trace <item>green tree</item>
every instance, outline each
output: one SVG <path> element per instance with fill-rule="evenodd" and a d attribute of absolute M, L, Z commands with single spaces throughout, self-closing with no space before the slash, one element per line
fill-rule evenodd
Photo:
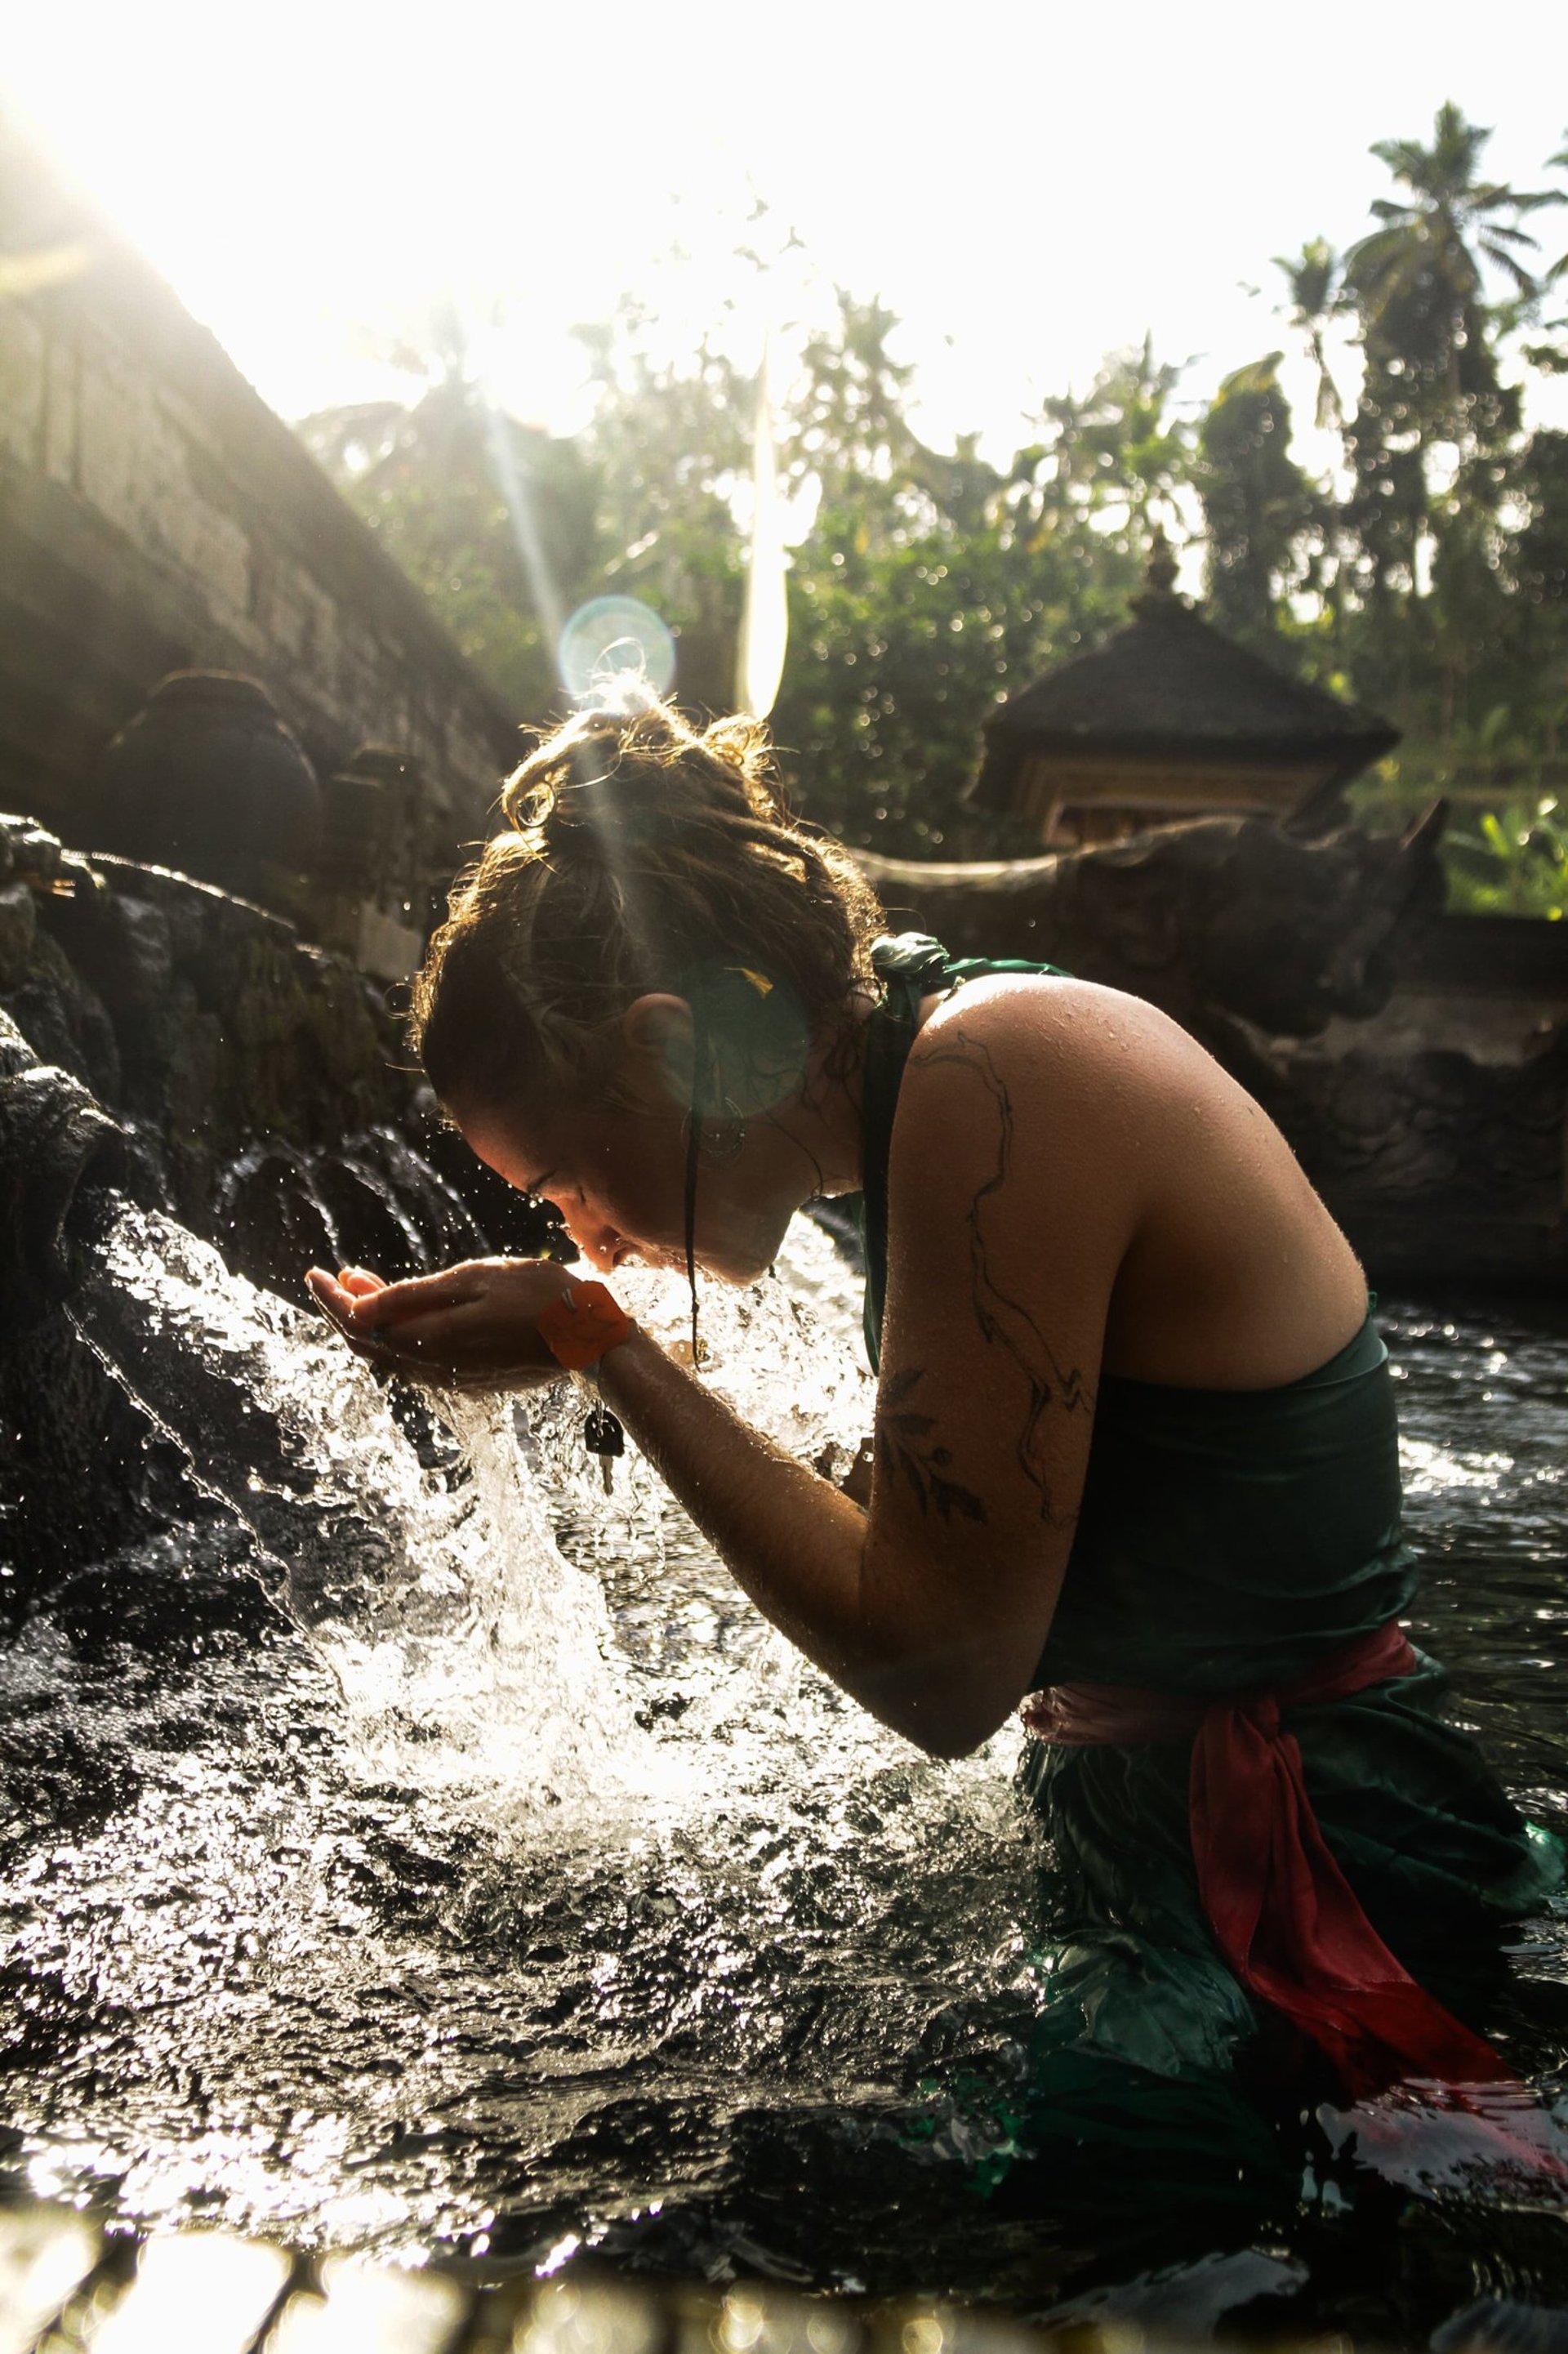
<path fill-rule="evenodd" d="M 1108 358 L 1086 395 L 1044 402 L 1041 434 L 1004 469 L 991 469 L 966 441 L 948 459 L 923 448 L 900 414 L 885 413 L 880 443 L 861 436 L 796 557 L 791 581 L 791 653 L 775 723 L 802 807 L 849 840 L 898 854 L 963 856 L 1022 854 L 1038 846 L 1031 832 L 969 809 L 965 795 L 979 761 L 981 726 L 997 701 L 1053 662 L 1086 649 L 1121 621 L 1143 575 L 1150 518 L 1173 514 L 1189 469 L 1188 434 L 1171 410 L 1179 370 L 1157 363 L 1149 345 Z M 832 437 L 836 420 L 818 408 L 821 430 Z"/>
<path fill-rule="evenodd" d="M 711 711 L 728 710 L 733 700 L 736 649 L 744 588 L 744 557 L 732 503 L 736 485 L 748 468 L 755 387 L 715 344 L 705 339 L 684 362 L 653 355 L 653 323 L 642 306 L 628 299 L 609 323 L 578 328 L 595 389 L 593 415 L 581 440 L 582 455 L 597 483 L 601 567 L 595 591 L 638 596 L 658 612 L 676 635 L 678 663 L 676 690 L 682 700 Z"/>
<path fill-rule="evenodd" d="M 1049 436 L 1041 451 L 1057 516 L 1085 521 L 1091 515 L 1114 527 L 1119 516 L 1130 543 L 1144 547 L 1155 525 L 1180 526 L 1180 493 L 1189 478 L 1191 436 L 1172 412 L 1172 398 L 1183 369 L 1155 359 L 1151 339 L 1147 334 L 1142 344 L 1107 357 L 1085 398 L 1047 400 L 1042 408 Z"/>
<path fill-rule="evenodd" d="M 1530 261 L 1537 244 L 1521 221 L 1557 198 L 1552 191 L 1523 192 L 1483 175 L 1480 158 L 1490 135 L 1449 102 L 1438 111 L 1430 147 L 1410 139 L 1379 142 L 1372 152 L 1391 169 L 1401 195 L 1372 203 L 1376 227 L 1346 255 L 1342 298 L 1355 316 L 1364 359 L 1362 390 L 1344 438 L 1353 483 L 1342 519 L 1354 550 L 1347 642 L 1363 691 L 1374 692 L 1413 736 L 1454 742 L 1495 705 L 1499 656 L 1510 628 L 1502 524 L 1520 419 L 1520 387 L 1502 376 L 1500 336 L 1539 291 Z M 1499 300 L 1490 299 L 1488 281 L 1501 281 Z"/>
<path fill-rule="evenodd" d="M 1519 226 L 1523 217 L 1563 200 L 1559 191 L 1521 192 L 1478 175 L 1482 152 L 1493 133 L 1467 122 L 1451 101 L 1439 109 L 1430 149 L 1409 138 L 1380 142 L 1370 151 L 1389 167 L 1405 197 L 1375 200 L 1371 209 L 1380 225 L 1346 256 L 1345 282 L 1360 318 L 1368 361 L 1404 376 L 1413 426 L 1447 426 L 1452 440 L 1472 422 L 1475 402 L 1497 392 L 1497 379 L 1482 267 L 1489 264 L 1527 298 L 1538 292 L 1538 281 L 1523 257 L 1539 251 L 1538 240 Z"/>
<path fill-rule="evenodd" d="M 905 410 L 913 368 L 894 359 L 887 346 L 901 322 L 878 299 L 862 302 L 841 286 L 834 290 L 835 314 L 830 324 L 807 337 L 800 359 L 801 382 L 792 398 L 788 473 L 797 487 L 811 482 L 824 505 L 836 508 L 855 486 L 879 483 L 892 493 L 907 486 L 910 466 L 918 448 Z"/>
<path fill-rule="evenodd" d="M 1279 599 L 1306 577 L 1309 559 L 1303 544 L 1320 517 L 1320 501 L 1290 454 L 1291 410 L 1277 375 L 1282 354 L 1275 352 L 1224 378 L 1201 422 L 1194 474 L 1207 525 L 1206 583 L 1212 617 L 1218 626 L 1245 643 L 1277 655 L 1281 648 L 1275 615 Z"/>
<path fill-rule="evenodd" d="M 1382 593 L 1397 569 L 1413 596 L 1425 593 L 1434 499 L 1433 458 L 1438 444 L 1448 445 L 1458 463 L 1496 448 L 1518 426 L 1518 394 L 1500 381 L 1483 266 L 1500 273 L 1521 295 L 1533 296 L 1538 285 L 1522 256 L 1538 246 L 1520 219 L 1557 198 L 1554 192 L 1522 192 L 1479 175 L 1480 156 L 1491 133 L 1470 123 L 1451 101 L 1439 109 L 1430 148 L 1410 139 L 1379 142 L 1371 151 L 1389 167 L 1404 196 L 1374 200 L 1372 209 L 1379 226 L 1345 256 L 1344 292 L 1358 321 L 1365 370 L 1361 397 L 1347 439 L 1357 478 L 1356 513 L 1374 595 Z"/>
<path fill-rule="evenodd" d="M 907 853 L 987 854 L 1032 845 L 967 805 L 984 720 L 1000 697 L 1118 627 L 1141 581 L 1151 525 L 1186 527 L 1194 490 L 1203 504 L 1210 604 L 1221 627 L 1390 713 L 1407 731 L 1388 804 L 1481 779 L 1537 893 L 1541 840 L 1521 849 L 1509 809 L 1534 812 L 1568 720 L 1568 434 L 1522 430 L 1519 367 L 1568 366 L 1548 308 L 1568 264 L 1538 262 L 1529 223 L 1553 198 L 1484 177 L 1485 133 L 1446 106 L 1430 142 L 1387 141 L 1372 151 L 1396 180 L 1342 266 L 1321 238 L 1283 260 L 1289 319 L 1317 370 L 1317 426 L 1340 425 L 1346 468 L 1325 484 L 1307 479 L 1273 353 L 1224 380 L 1193 431 L 1176 401 L 1181 372 L 1143 344 L 1109 355 L 1088 387 L 1051 394 L 1025 446 L 994 465 L 969 435 L 949 452 L 926 447 L 909 421 L 912 380 L 888 307 L 836 288 L 821 323 L 777 335 L 779 454 L 802 534 L 789 582 L 792 642 L 775 726 L 798 796 L 810 813 L 854 840 Z M 522 716 L 544 720 L 560 706 L 554 652 L 561 615 L 586 598 L 619 588 L 645 598 L 677 631 L 679 696 L 693 706 L 728 706 L 743 585 L 743 516 L 755 392 L 724 316 L 695 353 L 660 356 L 659 322 L 630 301 L 605 324 L 582 331 L 595 396 L 590 425 L 568 444 L 497 415 L 474 381 L 457 322 L 438 319 L 406 361 L 418 381 L 410 398 L 323 413 L 303 428 L 311 445 Z M 1366 364 L 1353 413 L 1343 415 L 1329 357 L 1335 317 L 1353 326 Z M 1486 827 L 1473 827 L 1474 858 L 1496 858 Z"/>
<path fill-rule="evenodd" d="M 1519 620 L 1516 649 L 1530 683 L 1546 755 L 1557 758 L 1568 733 L 1568 431 L 1541 428 L 1530 438 L 1514 477 L 1519 518 L 1510 552 L 1510 569 L 1515 586 Z"/>
<path fill-rule="evenodd" d="M 1036 848 L 1033 838 L 968 809 L 964 796 L 977 765 L 980 723 L 1006 685 L 1027 678 L 1039 651 L 1045 618 L 1026 568 L 995 531 L 960 535 L 943 524 L 895 539 L 861 533 L 853 509 L 824 510 L 812 540 L 798 553 L 790 581 L 791 652 L 774 723 L 794 801 L 806 814 L 847 840 L 897 854 L 956 857 Z"/>
<path fill-rule="evenodd" d="M 1568 373 L 1568 345 L 1554 342 L 1525 345 L 1524 357 L 1544 374 L 1558 375 Z M 1541 283 L 1543 295 L 1559 294 L 1563 281 L 1568 278 L 1568 249 L 1542 274 Z M 1548 159 L 1547 168 L 1568 172 L 1568 139 L 1564 146 Z M 1568 314 L 1552 319 L 1546 323 L 1550 330 L 1558 334 L 1568 328 Z"/>

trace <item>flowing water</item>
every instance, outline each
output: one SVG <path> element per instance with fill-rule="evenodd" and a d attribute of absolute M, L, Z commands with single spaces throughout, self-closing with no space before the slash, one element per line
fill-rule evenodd
<path fill-rule="evenodd" d="M 0 1905 L 10 2018 L 4 2163 L 37 2193 L 94 2198 L 140 2223 L 210 2220 L 305 2241 L 450 2252 L 552 2270 L 594 2251 L 636 2266 L 720 2278 L 749 2271 L 827 2288 L 954 2289 L 1046 2313 L 1118 2311 L 1181 2327 L 1331 2327 L 1416 2343 L 1478 2296 L 1568 2302 L 1568 2226 L 1559 2210 L 1423 2145 L 1420 2158 L 1303 2168 L 1300 2200 L 1216 2239 L 1171 2218 L 1065 2222 L 982 2196 L 986 2101 L 956 2110 L 948 2085 L 1010 2086 L 1041 1990 L 1032 1949 L 1050 1856 L 1012 1787 L 1015 1734 L 956 1765 L 924 1760 L 848 1703 L 772 1635 L 633 1457 L 607 1499 L 580 1447 L 581 1392 L 537 1393 L 524 1409 L 385 1392 L 316 1320 L 252 1288 L 174 1225 L 125 1209 L 107 1227 L 73 1309 L 79 1331 L 189 1464 L 181 1511 L 14 1617 L 0 1662 Z M 1563 1566 L 1568 1341 L 1552 1319 L 1395 1308 L 1382 1318 L 1404 1386 L 1412 1533 L 1431 1564 L 1415 1633 L 1452 1664 L 1462 1710 L 1537 1819 L 1568 1829 L 1568 1578 Z M 820 1229 L 799 1222 L 776 1283 L 704 1299 L 708 1379 L 809 1459 L 846 1463 L 869 1417 L 854 1280 Z M 1550 2101 L 1568 2091 L 1568 1920 L 1522 1926 L 1499 2033 Z M 684 1296 L 647 1276 L 637 1312 L 678 1334 Z"/>

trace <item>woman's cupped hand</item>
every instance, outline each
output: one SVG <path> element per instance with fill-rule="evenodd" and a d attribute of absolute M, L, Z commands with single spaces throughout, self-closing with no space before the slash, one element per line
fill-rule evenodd
<path fill-rule="evenodd" d="M 571 1273 L 555 1262 L 497 1257 L 463 1262 L 436 1273 L 390 1284 L 361 1267 L 342 1268 L 335 1277 L 322 1268 L 312 1268 L 305 1278 L 315 1303 L 356 1353 L 378 1371 L 439 1386 L 479 1390 L 530 1386 L 560 1377 L 561 1368 L 536 1331 L 540 1310 L 572 1287 Z"/>

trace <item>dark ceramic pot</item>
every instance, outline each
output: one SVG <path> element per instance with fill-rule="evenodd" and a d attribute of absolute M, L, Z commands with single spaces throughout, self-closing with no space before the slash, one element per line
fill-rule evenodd
<path fill-rule="evenodd" d="M 286 878 L 309 873 L 316 860 L 321 840 L 321 794 L 314 769 L 259 682 L 239 673 L 191 671 L 172 673 L 157 684 L 143 710 L 112 738 L 103 758 L 100 803 L 101 846 L 265 899 L 277 899 Z"/>

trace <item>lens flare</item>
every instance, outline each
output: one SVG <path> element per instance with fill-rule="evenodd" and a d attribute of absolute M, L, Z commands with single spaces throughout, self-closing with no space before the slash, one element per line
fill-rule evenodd
<path fill-rule="evenodd" d="M 564 686 L 579 703 L 615 704 L 639 689 L 642 696 L 666 695 L 675 679 L 676 657 L 673 634 L 658 614 L 639 599 L 621 594 L 591 599 L 570 616 L 561 631 L 558 645 L 558 672 Z"/>

